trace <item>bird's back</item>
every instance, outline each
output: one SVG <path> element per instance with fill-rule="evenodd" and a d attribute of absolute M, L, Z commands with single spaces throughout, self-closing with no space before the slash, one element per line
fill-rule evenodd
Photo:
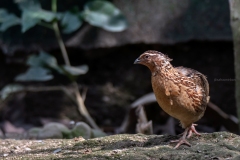
<path fill-rule="evenodd" d="M 209 84 L 207 80 L 206 76 L 199 72 L 193 69 L 187 68 L 180 66 L 182 67 L 175 67 L 175 70 L 189 78 L 197 85 L 201 87 L 203 92 L 202 94 L 203 94 L 202 102 L 202 106 L 204 109 L 204 111 L 206 107 L 208 102 L 209 102 L 210 98 L 209 93 Z"/>

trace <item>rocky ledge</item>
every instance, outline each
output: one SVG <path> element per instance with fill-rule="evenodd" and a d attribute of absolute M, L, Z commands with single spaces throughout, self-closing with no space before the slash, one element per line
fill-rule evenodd
<path fill-rule="evenodd" d="M 215 132 L 217 133 L 204 134 L 200 137 L 194 136 L 189 139 L 189 142 L 193 145 L 190 147 L 183 145 L 176 149 L 173 148 L 175 144 L 168 143 L 169 141 L 180 137 L 179 136 L 161 135 L 122 134 L 86 140 L 80 137 L 72 139 L 59 139 L 37 140 L 16 140 L 10 139 L 0 140 L 0 158 L 9 159 L 90 159 L 88 160 L 117 159 L 145 160 L 166 159 L 184 159 L 182 160 L 193 159 L 240 159 L 240 136 L 226 132 Z"/>

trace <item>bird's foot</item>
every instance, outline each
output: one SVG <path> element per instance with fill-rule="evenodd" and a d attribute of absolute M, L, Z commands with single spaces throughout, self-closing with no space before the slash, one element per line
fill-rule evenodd
<path fill-rule="evenodd" d="M 178 144 L 173 148 L 175 149 L 179 147 L 180 145 L 185 144 L 189 146 L 191 146 L 190 144 L 186 139 L 186 138 L 190 138 L 192 135 L 192 133 L 194 133 L 199 136 L 201 136 L 201 134 L 196 131 L 195 126 L 197 126 L 197 124 L 192 124 L 190 127 L 186 128 L 184 132 L 182 133 L 182 137 L 178 140 L 173 140 L 169 142 L 172 143 L 178 142 Z"/>
<path fill-rule="evenodd" d="M 187 138 L 189 138 L 193 135 L 191 134 L 194 133 L 199 136 L 201 136 L 201 134 L 196 131 L 195 126 L 197 126 L 197 124 L 192 124 L 188 131 L 188 134 Z"/>
<path fill-rule="evenodd" d="M 192 146 L 190 144 L 186 139 L 186 137 L 190 129 L 190 127 L 188 127 L 188 129 L 187 127 L 183 133 L 183 136 L 178 140 L 173 140 L 169 142 L 171 143 L 178 142 L 178 144 L 173 148 L 175 149 L 179 147 L 180 145 L 185 144 L 189 146 Z"/>
<path fill-rule="evenodd" d="M 173 148 L 176 149 L 180 146 L 180 145 L 185 144 L 189 146 L 190 148 L 191 144 L 184 138 L 180 138 L 179 140 L 174 140 L 170 141 L 170 143 L 174 143 L 178 142 L 178 144 Z"/>

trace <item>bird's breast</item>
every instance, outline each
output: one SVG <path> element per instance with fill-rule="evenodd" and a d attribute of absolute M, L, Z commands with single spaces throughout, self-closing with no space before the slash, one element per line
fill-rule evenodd
<path fill-rule="evenodd" d="M 190 97 L 189 99 L 190 90 L 185 86 L 181 84 L 176 84 L 175 82 L 168 79 L 165 79 L 159 76 L 153 76 L 152 79 L 152 87 L 156 97 L 158 103 L 163 110 L 170 115 L 175 118 L 180 120 L 181 122 L 187 120 L 185 121 L 189 121 L 189 123 L 193 123 L 199 119 L 199 117 L 196 113 L 195 109 L 193 106 L 194 102 Z"/>

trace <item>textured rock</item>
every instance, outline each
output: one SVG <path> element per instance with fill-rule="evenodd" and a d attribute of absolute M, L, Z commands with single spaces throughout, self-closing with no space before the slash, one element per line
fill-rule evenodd
<path fill-rule="evenodd" d="M 174 160 L 175 159 L 181 160 L 192 159 L 240 159 L 240 137 L 234 134 L 226 132 L 217 132 L 219 133 L 206 134 L 202 134 L 202 137 L 193 136 L 189 141 L 193 147 L 181 146 L 177 149 L 173 149 L 175 144 L 169 144 L 169 140 L 175 139 L 179 137 L 164 135 L 165 136 L 157 135 L 153 135 L 149 136 L 137 134 L 138 135 L 131 135 L 123 134 L 87 140 L 81 138 L 66 140 L 45 140 L 41 141 L 27 140 L 1 140 L 0 155 L 1 158 L 10 159 L 56 159 L 60 158 L 67 159 L 87 159 L 91 160 L 120 159 L 143 160 L 168 159 Z"/>
<path fill-rule="evenodd" d="M 72 138 L 81 136 L 82 137 L 85 139 L 100 137 L 106 136 L 107 135 L 103 132 L 98 130 L 91 129 L 86 123 L 82 122 L 77 122 L 73 129 L 69 129 L 64 125 L 60 123 L 52 122 L 47 124 L 42 128 L 31 128 L 28 132 L 26 137 L 30 139 L 51 139 Z"/>
<path fill-rule="evenodd" d="M 57 139 L 64 138 L 64 136 L 62 135 L 70 134 L 70 130 L 65 126 L 63 124 L 52 122 L 53 123 L 49 123 L 44 126 L 39 132 L 37 138 L 40 139 L 48 139 L 53 138 Z"/>
<path fill-rule="evenodd" d="M 83 122 L 78 122 L 74 128 L 72 129 L 72 133 L 74 137 L 79 137 L 81 135 L 84 139 L 88 139 L 91 138 L 92 131 L 90 127 L 90 126 Z"/>
<path fill-rule="evenodd" d="M 223 0 L 215 1 L 204 0 L 200 1 L 196 0 L 180 0 L 182 1 L 174 0 L 153 0 L 149 1 L 139 0 L 133 0 L 123 1 L 115 0 L 114 2 L 116 6 L 118 6 L 127 18 L 129 22 L 129 26 L 128 29 L 120 33 L 112 33 L 87 25 L 78 33 L 73 37 L 68 40 L 67 44 L 70 46 L 88 48 L 110 47 L 128 44 L 142 43 L 153 44 L 170 44 L 192 40 L 230 40 L 232 39 L 230 26 L 228 1 Z"/>
<path fill-rule="evenodd" d="M 230 27 L 229 8 L 228 1 L 224 0 L 213 1 L 209 0 L 167 0 L 152 0 L 148 1 L 144 0 L 130 0 L 126 1 L 120 0 L 113 0 L 113 2 L 125 15 L 129 22 L 129 26 L 127 30 L 117 33 L 108 32 L 96 27 L 91 26 L 87 24 L 82 27 L 76 34 L 72 34 L 64 37 L 69 47 L 74 47 L 86 49 L 105 47 L 113 47 L 128 44 L 144 43 L 151 44 L 171 44 L 193 40 L 208 40 L 212 41 L 217 40 L 232 40 L 232 36 Z M 50 49 L 58 46 L 53 32 L 42 27 L 35 27 L 23 34 L 20 33 L 20 26 L 9 29 L 6 33 L 0 33 L 0 46 L 5 53 L 11 53 L 17 50 L 36 50 L 40 48 Z M 74 5 L 83 6 L 84 1 L 79 1 L 74 3 L 69 1 L 59 3 L 60 8 L 71 8 L 70 6 Z M 10 11 L 17 7 L 15 4 L 0 2 L 0 6 L 7 7 Z M 49 1 L 43 1 L 43 6 L 49 5 Z"/>

